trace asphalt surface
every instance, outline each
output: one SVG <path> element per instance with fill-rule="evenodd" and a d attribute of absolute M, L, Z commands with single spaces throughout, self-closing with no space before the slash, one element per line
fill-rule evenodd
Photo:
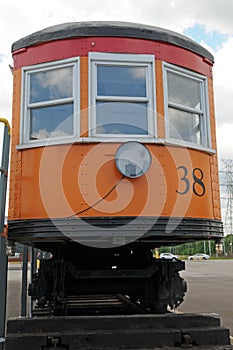
<path fill-rule="evenodd" d="M 188 290 L 184 302 L 180 305 L 179 310 L 187 313 L 191 312 L 198 313 L 216 313 L 221 316 L 221 325 L 231 330 L 229 331 L 233 337 L 233 260 L 210 260 L 206 261 L 186 261 L 186 270 L 182 272 L 182 277 L 188 282 Z"/>
<path fill-rule="evenodd" d="M 182 272 L 182 277 L 188 282 L 188 291 L 186 295 L 185 300 L 179 307 L 178 312 L 193 313 L 216 313 L 220 315 L 222 325 L 230 329 L 231 336 L 233 333 L 233 260 L 210 260 L 206 261 L 186 261 L 186 270 Z M 21 288 L 20 280 L 21 278 L 21 264 L 9 263 L 8 284 L 7 317 L 18 317 L 20 314 Z"/>
<path fill-rule="evenodd" d="M 22 271 L 22 267 L 21 263 L 17 263 L 13 262 L 12 263 L 8 263 L 9 268 L 8 269 L 8 274 L 7 295 L 6 315 L 6 319 L 10 318 L 11 317 L 17 317 L 21 315 L 21 285 Z M 28 281 L 30 281 L 30 271 L 28 271 Z M 29 308 L 30 302 L 28 299 L 28 311 L 29 313 Z"/>

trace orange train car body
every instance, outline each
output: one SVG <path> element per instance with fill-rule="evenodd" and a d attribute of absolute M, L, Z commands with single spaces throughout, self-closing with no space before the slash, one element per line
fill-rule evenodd
<path fill-rule="evenodd" d="M 45 222 L 50 219 L 94 218 L 98 226 L 98 218 L 124 218 L 146 218 L 165 219 L 164 226 L 173 218 L 179 220 L 203 220 L 207 227 L 202 229 L 199 237 L 197 232 L 182 236 L 174 235 L 174 242 L 198 239 L 218 238 L 222 236 L 217 163 L 212 71 L 213 59 L 209 53 L 190 40 L 171 32 L 159 32 L 156 28 L 142 36 L 142 29 L 134 25 L 86 23 L 52 27 L 50 34 L 45 30 L 20 40 L 13 45 L 14 73 L 13 118 L 9 216 L 9 238 L 29 241 L 23 233 L 34 219 Z M 138 178 L 132 178 L 122 175 L 115 166 L 116 151 L 123 142 L 138 141 L 147 147 L 151 157 L 151 164 L 147 172 Z M 66 137 L 57 121 L 46 134 L 46 117 L 52 125 L 56 106 L 59 110 L 61 123 L 65 123 L 73 107 L 73 113 Z M 144 110 L 140 121 L 136 110 L 137 131 L 123 130 L 121 114 L 126 113 L 126 123 L 134 123 L 133 109 L 139 107 Z M 103 125 L 114 123 L 119 127 L 116 131 L 98 131 L 98 122 Z M 155 230 L 150 239 L 156 246 L 156 241 L 161 242 L 160 231 Z M 136 83 L 145 85 L 139 92 L 131 90 Z M 132 111 L 122 111 L 127 104 L 132 105 Z M 51 135 L 56 127 L 61 136 Z M 132 79 L 133 70 L 140 76 Z M 64 91 L 59 92 L 59 84 L 63 84 Z M 188 129 L 197 129 L 188 136 Z M 100 103 L 104 106 L 102 111 L 97 109 Z M 108 78 L 113 70 L 113 82 Z M 38 97 L 34 89 L 40 89 Z M 68 110 L 62 114 L 62 106 Z M 73 87 L 65 87 L 70 82 Z M 166 245 L 166 235 L 162 242 Z M 36 126 L 41 123 L 41 130 Z M 141 131 L 141 123 L 145 130 Z M 126 79 L 131 79 L 128 85 Z"/>
<path fill-rule="evenodd" d="M 45 29 L 18 40 L 12 47 L 14 63 L 14 80 L 8 235 L 8 241 L 23 243 L 50 253 L 42 262 L 29 288 L 32 299 L 37 301 L 37 310 L 46 308 L 51 315 L 67 315 L 70 298 L 88 295 L 122 294 L 147 311 L 165 313 L 168 305 L 172 308 L 177 307 L 183 300 L 187 285 L 178 273 L 185 267 L 182 261 L 165 261 L 153 258 L 152 249 L 163 246 L 210 239 L 219 242 L 223 236 L 220 208 L 212 73 L 213 57 L 209 52 L 189 38 L 161 28 L 128 23 L 108 22 L 65 23 Z"/>
<path fill-rule="evenodd" d="M 24 151 L 19 151 L 21 160 L 17 162 L 19 177 L 15 183 L 12 180 L 11 185 L 16 187 L 11 192 L 9 218 L 15 220 L 20 220 L 48 218 L 62 218 L 78 215 L 82 217 L 89 216 L 93 217 L 114 215 L 119 216 L 170 216 L 211 219 L 220 219 L 220 213 L 218 191 L 213 189 L 218 186 L 215 159 L 212 160 L 211 155 L 192 150 L 187 151 L 187 160 L 184 156 L 184 150 L 177 147 L 173 148 L 161 145 L 147 145 L 149 150 L 153 156 L 153 160 L 147 175 L 143 178 L 130 180 L 126 178 L 121 180 L 121 174 L 117 171 L 114 161 L 114 155 L 120 144 L 116 143 L 109 145 L 101 144 L 95 145 L 90 144 L 80 145 L 67 145 L 46 147 L 46 151 L 42 148 L 36 148 Z M 103 202 L 96 203 L 110 191 L 116 185 L 112 193 Z M 193 177 L 193 169 L 196 169 L 196 177 L 204 175 L 198 184 Z M 96 160 L 101 154 L 104 159 Z M 186 180 L 182 179 L 187 170 Z M 196 195 L 192 190 L 196 187 Z M 188 188 L 187 193 L 181 194 Z"/>

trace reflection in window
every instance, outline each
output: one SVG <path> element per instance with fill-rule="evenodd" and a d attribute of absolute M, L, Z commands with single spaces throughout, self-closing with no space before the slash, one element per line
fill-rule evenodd
<path fill-rule="evenodd" d="M 147 55 L 142 56 L 138 55 L 112 54 L 90 53 L 91 63 L 91 79 L 93 114 L 91 131 L 92 135 L 99 136 L 109 135 L 117 137 L 123 135 L 127 135 L 133 137 L 138 136 L 149 137 L 154 136 L 153 124 L 153 118 L 156 118 L 153 114 L 153 69 L 152 69 L 154 57 Z"/>
<path fill-rule="evenodd" d="M 200 82 L 195 80 L 191 80 L 190 77 L 188 77 L 180 76 L 171 72 L 167 72 L 168 96 L 168 100 L 171 102 L 188 107 L 194 108 L 200 110 L 201 108 L 201 87 Z"/>
<path fill-rule="evenodd" d="M 103 66 L 99 65 L 97 68 L 97 94 L 100 96 L 127 96 L 134 97 L 132 96 L 142 97 L 146 97 L 146 67 L 139 67 L 109 66 Z"/>
<path fill-rule="evenodd" d="M 96 114 L 96 133 L 101 134 L 124 134 L 147 135 L 148 133 L 147 103 L 140 103 L 112 102 L 101 102 L 97 103 Z"/>
<path fill-rule="evenodd" d="M 65 104 L 63 105 L 51 106 L 47 107 L 37 108 L 33 108 L 31 111 L 31 124 L 30 122 L 31 127 L 30 138 L 32 140 L 44 138 L 57 137 L 72 135 L 73 133 L 73 104 Z"/>
<path fill-rule="evenodd" d="M 55 100 L 71 97 L 73 95 L 72 90 L 72 78 L 73 80 L 72 66 L 67 68 L 53 69 L 49 71 L 40 72 L 31 74 L 30 81 L 30 103 Z"/>
<path fill-rule="evenodd" d="M 74 90 L 77 85 L 77 74 L 74 74 L 77 70 L 78 59 L 67 62 L 63 61 L 55 63 L 48 63 L 24 69 L 24 82 L 25 86 L 24 107 L 24 127 L 23 142 L 35 142 L 39 140 L 65 138 L 69 138 L 77 133 L 74 120 L 75 106 L 75 95 Z"/>
<path fill-rule="evenodd" d="M 200 116 L 196 114 L 180 111 L 176 109 L 170 108 L 168 109 L 169 125 L 169 130 L 170 130 L 169 134 L 171 138 L 177 139 L 181 139 L 185 141 L 194 143 L 199 144 L 201 144 L 200 118 Z"/>
<path fill-rule="evenodd" d="M 209 118 L 207 114 L 208 109 L 207 106 L 208 101 L 206 79 L 205 77 L 190 71 L 185 70 L 168 64 L 164 64 L 165 82 L 165 110 L 167 122 L 167 133 L 170 138 L 208 147 L 210 147 L 209 124 Z"/>

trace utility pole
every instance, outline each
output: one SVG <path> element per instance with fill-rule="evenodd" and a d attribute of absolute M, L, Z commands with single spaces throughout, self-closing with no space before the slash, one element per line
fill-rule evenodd
<path fill-rule="evenodd" d="M 233 238 L 232 240 L 233 232 L 233 160 L 229 159 L 222 159 L 223 165 L 224 163 L 224 168 L 219 172 L 223 174 L 223 182 L 221 183 L 223 196 L 221 196 L 221 199 L 226 201 L 226 207 L 224 223 L 226 233 L 230 235 L 231 239 L 230 244 L 230 254 L 232 257 L 233 249 Z"/>

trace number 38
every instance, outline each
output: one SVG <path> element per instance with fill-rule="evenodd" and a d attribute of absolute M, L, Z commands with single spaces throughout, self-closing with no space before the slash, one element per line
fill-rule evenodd
<path fill-rule="evenodd" d="M 205 188 L 204 182 L 202 181 L 204 177 L 203 171 L 199 168 L 194 168 L 192 172 L 192 181 L 191 183 L 188 177 L 188 170 L 185 166 L 181 165 L 176 169 L 181 173 L 181 177 L 180 179 L 184 184 L 184 190 L 182 191 L 176 190 L 177 193 L 183 195 L 189 192 L 191 186 L 192 184 L 192 190 L 195 195 L 200 197 L 204 195 L 206 191 Z"/>

